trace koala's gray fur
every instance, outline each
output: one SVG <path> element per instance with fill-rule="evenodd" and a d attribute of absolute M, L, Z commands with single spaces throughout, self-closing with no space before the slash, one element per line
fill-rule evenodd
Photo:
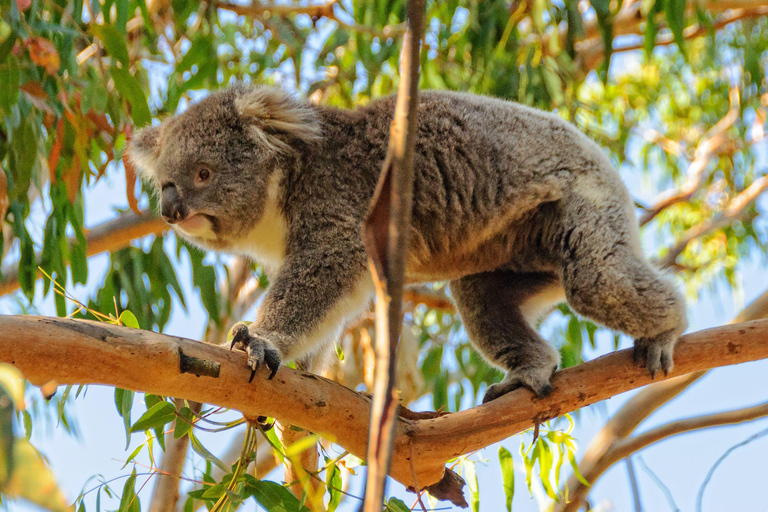
<path fill-rule="evenodd" d="M 448 280 L 469 337 L 488 360 L 509 371 L 505 380 L 489 388 L 486 401 L 524 384 L 542 397 L 551 391 L 550 378 L 559 363 L 558 353 L 531 327 L 540 316 L 564 297 L 576 312 L 635 337 L 635 352 L 652 373 L 671 370 L 673 345 L 687 326 L 683 297 L 669 281 L 659 275 L 643 258 L 630 196 L 601 149 L 569 124 L 554 115 L 502 100 L 451 92 L 423 91 L 419 97 L 411 244 L 408 252 L 407 279 L 411 282 Z M 131 144 L 132 159 L 163 196 L 163 213 L 179 234 L 201 247 L 250 256 L 266 266 L 273 281 L 255 322 L 235 336 L 238 345 L 247 349 L 253 370 L 263 361 L 275 372 L 281 359 L 309 359 L 368 306 L 373 290 L 360 231 L 384 161 L 395 100 L 389 96 L 352 111 L 311 105 L 275 88 L 237 86 L 212 94 L 175 118 L 137 133 Z"/>

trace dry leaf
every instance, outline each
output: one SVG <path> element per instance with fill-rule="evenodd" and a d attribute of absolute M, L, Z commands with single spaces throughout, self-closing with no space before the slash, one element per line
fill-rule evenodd
<path fill-rule="evenodd" d="M 64 119 L 62 116 L 57 123 L 56 135 L 49 154 L 48 164 L 51 184 L 56 182 L 56 169 L 58 165 L 64 137 Z"/>
<path fill-rule="evenodd" d="M 36 64 L 44 67 L 47 73 L 54 74 L 59 70 L 60 64 L 60 57 L 55 47 L 51 41 L 40 37 L 26 39 L 25 44 L 28 48 L 31 60 Z"/>
<path fill-rule="evenodd" d="M 135 187 L 137 179 L 137 173 L 128 155 L 128 151 L 124 151 L 122 158 L 126 175 L 126 195 L 128 203 L 132 211 L 138 215 L 140 212 L 136 195 L 135 194 Z M 132 126 L 127 126 L 125 131 L 127 139 L 126 147 L 130 147 L 130 141 L 132 137 Z"/>
<path fill-rule="evenodd" d="M 64 177 L 65 185 L 66 183 L 67 195 L 70 203 L 74 203 L 80 186 L 80 179 L 82 172 L 79 156 L 76 153 L 73 157 L 71 164 Z"/>
<path fill-rule="evenodd" d="M 24 12 L 28 9 L 29 9 L 32 3 L 32 0 L 16 0 L 17 7 L 19 11 L 20 12 Z"/>

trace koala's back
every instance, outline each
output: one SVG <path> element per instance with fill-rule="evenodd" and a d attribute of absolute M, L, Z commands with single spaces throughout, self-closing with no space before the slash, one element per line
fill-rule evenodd
<path fill-rule="evenodd" d="M 599 147 L 574 127 L 555 115 L 498 99 L 453 92 L 423 91 L 419 97 L 419 114 L 415 161 L 413 228 L 408 272 L 410 280 L 425 281 L 454 278 L 518 262 L 529 271 L 547 270 L 555 264 L 546 259 L 562 230 L 562 208 L 583 198 L 586 208 L 614 207 L 631 214 L 631 202 L 624 186 Z M 390 97 L 378 100 L 355 112 L 357 119 L 365 120 L 364 137 L 357 131 L 357 145 L 369 144 L 373 141 L 384 141 L 377 151 L 367 150 L 367 154 L 383 155 L 395 100 Z"/>

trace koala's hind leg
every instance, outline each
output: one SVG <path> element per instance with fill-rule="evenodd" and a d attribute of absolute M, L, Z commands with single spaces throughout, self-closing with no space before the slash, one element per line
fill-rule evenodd
<path fill-rule="evenodd" d="M 687 326 L 684 298 L 671 281 L 658 273 L 642 256 L 634 215 L 629 202 L 623 204 L 616 201 L 592 205 L 576 197 L 577 206 L 564 210 L 582 212 L 577 218 L 566 218 L 562 241 L 562 280 L 568 302 L 574 310 L 612 329 L 621 331 L 635 338 L 635 361 L 644 361 L 652 376 L 662 370 L 666 375 L 673 367 L 673 347 Z"/>
<path fill-rule="evenodd" d="M 505 269 L 468 276 L 451 282 L 451 291 L 470 339 L 484 356 L 492 363 L 509 371 L 503 381 L 489 387 L 483 400 L 484 404 L 520 386 L 525 386 L 533 391 L 540 397 L 547 396 L 552 390 L 550 380 L 559 363 L 559 353 L 534 330 L 531 324 L 542 311 L 539 306 L 545 307 L 557 299 L 557 292 L 560 288 L 555 275 L 548 273 L 516 273 Z"/>

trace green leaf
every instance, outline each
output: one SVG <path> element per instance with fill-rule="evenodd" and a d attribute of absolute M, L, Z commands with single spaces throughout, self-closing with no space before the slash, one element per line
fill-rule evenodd
<path fill-rule="evenodd" d="M 19 93 L 20 72 L 18 63 L 16 58 L 12 56 L 8 56 L 5 60 L 5 65 L 0 68 L 0 104 L 7 112 L 18 101 Z"/>
<path fill-rule="evenodd" d="M 200 66 L 210 61 L 214 53 L 214 47 L 209 37 L 203 36 L 199 36 L 194 38 L 188 50 L 176 67 L 176 72 L 180 74 L 191 69 L 195 65 Z"/>
<path fill-rule="evenodd" d="M 342 489 L 342 484 L 341 473 L 338 467 L 338 462 L 330 465 L 326 472 L 326 479 L 327 489 L 329 496 L 329 501 L 327 509 L 327 512 L 334 512 L 340 503 L 342 496 L 341 487 Z M 326 464 L 330 464 L 331 460 L 327 457 L 325 458 Z"/>
<path fill-rule="evenodd" d="M 151 122 L 151 114 L 148 107 L 146 96 L 138 80 L 133 76 L 124 68 L 112 67 L 111 72 L 112 77 L 119 92 L 129 103 L 131 110 L 131 116 L 137 128 L 147 125 Z"/>
<path fill-rule="evenodd" d="M 613 31 L 612 16 L 610 10 L 610 0 L 590 0 L 590 3 L 594 9 L 596 14 L 600 31 L 602 36 L 604 48 L 604 59 L 599 71 L 600 78 L 605 83 L 607 82 L 609 66 L 612 53 Z"/>
<path fill-rule="evenodd" d="M 178 412 L 179 417 L 176 418 L 174 430 L 174 438 L 178 439 L 182 437 L 187 434 L 192 427 L 192 423 L 194 416 L 190 408 L 186 407 L 181 407 Z"/>
<path fill-rule="evenodd" d="M 685 55 L 684 39 L 684 35 L 686 0 L 667 0 L 665 10 L 667 22 L 671 32 L 672 32 L 676 43 L 683 55 Z"/>
<path fill-rule="evenodd" d="M 163 401 L 156 404 L 146 411 L 130 428 L 130 432 L 134 432 L 148 430 L 154 428 L 160 428 L 175 419 L 175 405 L 167 401 Z"/>
<path fill-rule="evenodd" d="M 512 508 L 512 503 L 514 495 L 514 462 L 511 454 L 505 447 L 500 447 L 498 455 L 502 474 L 502 480 L 506 501 L 506 508 L 508 512 L 511 512 Z"/>
<path fill-rule="evenodd" d="M 591 487 L 591 485 L 581 473 L 579 469 L 578 464 L 576 461 L 574 452 L 572 449 L 567 451 L 569 462 L 576 477 L 580 482 L 586 486 Z"/>
<path fill-rule="evenodd" d="M 546 441 L 540 437 L 537 442 L 537 446 L 540 471 L 539 476 L 543 486 L 549 497 L 554 500 L 558 500 L 557 494 L 553 488 L 551 481 L 551 472 L 553 465 L 553 458 L 551 450 Z"/>
<path fill-rule="evenodd" d="M 136 471 L 135 467 L 130 477 L 126 480 L 121 497 L 120 506 L 118 512 L 141 512 L 141 507 L 139 499 L 135 492 Z"/>
<path fill-rule="evenodd" d="M 308 509 L 300 503 L 298 499 L 286 488 L 274 482 L 261 480 L 251 477 L 245 479 L 247 490 L 262 507 L 270 512 L 308 512 Z"/>
<path fill-rule="evenodd" d="M 14 403 L 10 395 L 4 386 L 0 386 L 0 487 L 6 486 L 14 471 L 14 436 L 13 432 L 14 428 Z"/>
<path fill-rule="evenodd" d="M 91 25 L 89 30 L 101 40 L 108 54 L 127 68 L 130 64 L 129 54 L 125 42 L 125 36 L 118 31 L 113 25 Z"/>
<path fill-rule="evenodd" d="M 126 449 L 128 448 L 130 441 L 131 410 L 133 403 L 134 391 L 126 390 L 119 388 L 115 388 L 115 404 L 119 415 L 123 418 L 126 435 Z"/>
<path fill-rule="evenodd" d="M 216 457 L 202 445 L 193 432 L 189 431 L 189 436 L 192 448 L 195 452 L 206 460 L 214 464 L 227 474 L 230 470 L 223 462 Z"/>
<path fill-rule="evenodd" d="M 128 310 L 124 310 L 120 315 L 119 320 L 121 324 L 125 326 L 130 328 L 139 329 L 139 325 L 138 321 L 136 317 L 132 312 Z"/>
<path fill-rule="evenodd" d="M 51 470 L 45 460 L 29 442 L 23 439 L 17 439 L 14 444 L 13 457 L 13 472 L 10 479 L 0 490 L 5 496 L 17 498 L 26 500 L 46 510 L 54 512 L 71 512 L 67 499 L 58 484 Z"/>
<path fill-rule="evenodd" d="M 128 464 L 132 462 L 135 458 L 142 450 L 145 446 L 145 444 L 140 444 L 129 456 L 126 460 L 124 464 L 121 469 L 125 468 Z"/>
<path fill-rule="evenodd" d="M 480 505 L 479 496 L 479 483 L 477 478 L 475 465 L 474 462 L 465 459 L 463 465 L 465 472 L 465 479 L 466 479 L 470 494 L 470 507 L 473 512 L 479 512 Z"/>
<path fill-rule="evenodd" d="M 411 512 L 410 508 L 402 501 L 396 498 L 392 497 L 385 503 L 385 508 L 387 512 Z"/>

